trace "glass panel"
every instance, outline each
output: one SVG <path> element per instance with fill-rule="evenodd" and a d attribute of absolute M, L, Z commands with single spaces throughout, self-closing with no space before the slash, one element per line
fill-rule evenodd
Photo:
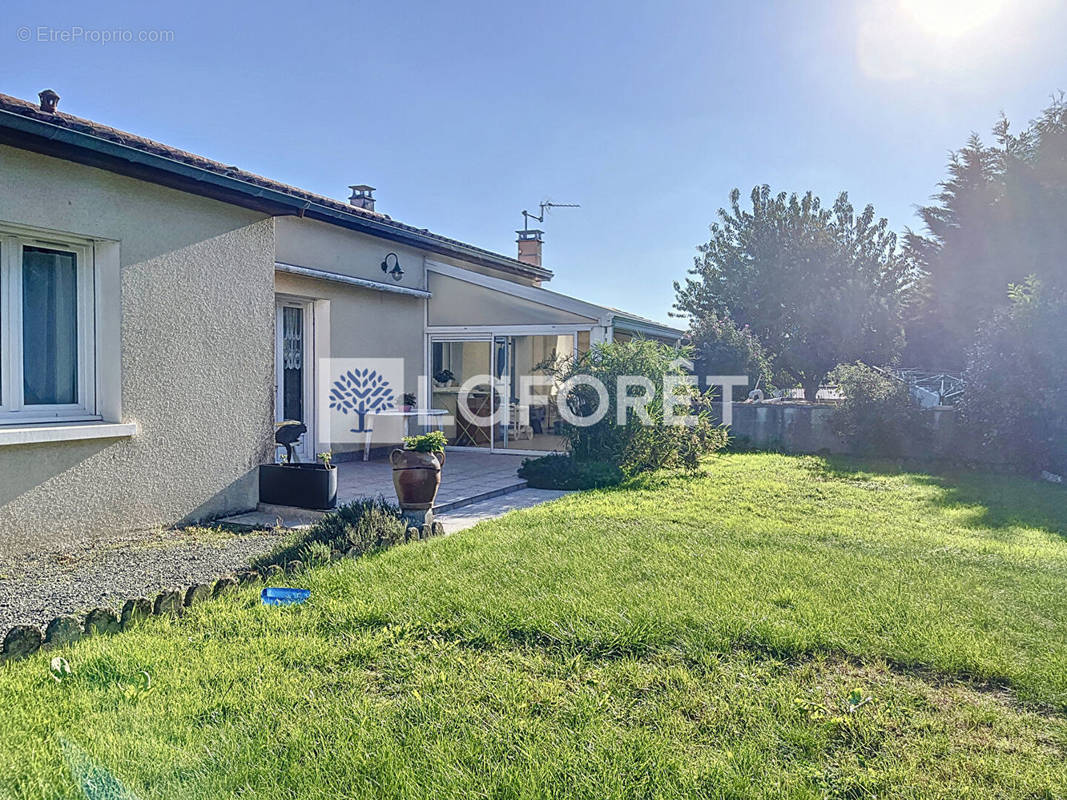
<path fill-rule="evenodd" d="M 4 405 L 5 401 L 3 380 L 6 361 L 5 349 L 6 345 L 5 322 L 3 315 L 4 305 L 4 288 L 5 274 L 4 251 L 3 244 L 0 242 L 0 406 Z"/>
<path fill-rule="evenodd" d="M 509 413 L 513 413 L 517 403 L 517 387 L 513 367 L 513 357 L 514 337 L 495 337 L 494 342 L 494 359 L 496 385 L 497 389 L 493 396 L 494 410 L 502 403 L 507 401 Z M 498 448 L 505 448 L 509 446 L 508 442 L 509 416 L 502 415 L 498 417 L 499 423 L 494 426 L 494 446 Z"/>
<path fill-rule="evenodd" d="M 546 385 L 537 385 L 534 380 L 548 376 L 553 365 L 558 365 L 574 356 L 574 334 L 568 333 L 559 335 L 540 335 L 511 337 L 511 366 L 505 379 L 508 383 L 511 401 L 506 428 L 507 448 L 524 450 L 565 451 L 566 441 L 560 434 L 560 416 L 558 410 L 558 384 L 554 381 Z M 525 420 L 519 402 L 520 388 L 523 375 L 532 378 L 529 391 L 531 398 Z"/>
<path fill-rule="evenodd" d="M 491 427 L 476 423 L 482 417 L 487 424 L 492 415 L 492 401 L 490 385 L 492 347 L 490 341 L 445 341 L 433 343 L 431 349 L 432 407 L 445 409 L 455 422 L 443 428 L 449 444 L 470 447 L 491 447 Z M 482 382 L 478 383 L 468 392 L 465 409 L 459 408 L 459 390 L 464 381 L 482 375 Z"/>
<path fill-rule="evenodd" d="M 283 314 L 282 327 L 282 419 L 304 422 L 304 329 L 302 308 L 286 306 L 282 310 Z"/>
<path fill-rule="evenodd" d="M 24 405 L 43 405 L 76 404 L 78 400 L 78 343 L 77 266 L 75 253 L 31 247 L 23 247 L 22 282 Z"/>

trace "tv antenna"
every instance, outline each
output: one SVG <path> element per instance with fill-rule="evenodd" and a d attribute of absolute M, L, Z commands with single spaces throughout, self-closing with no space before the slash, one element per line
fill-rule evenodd
<path fill-rule="evenodd" d="M 525 210 L 522 211 L 524 219 L 524 232 L 529 231 L 528 224 L 530 218 L 534 219 L 539 223 L 543 223 L 547 211 L 553 208 L 558 208 L 562 207 L 571 208 L 578 208 L 581 204 L 559 203 L 554 203 L 550 201 L 544 201 L 539 204 L 540 208 L 540 215 L 535 215 Z"/>

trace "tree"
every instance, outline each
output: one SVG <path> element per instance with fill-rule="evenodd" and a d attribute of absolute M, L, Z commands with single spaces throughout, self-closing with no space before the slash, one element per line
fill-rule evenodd
<path fill-rule="evenodd" d="M 1047 283 L 1063 285 L 1065 273 L 1062 255 L 1067 249 L 1067 131 L 1067 105 L 1060 96 L 1019 135 L 1011 135 L 1008 121 L 1003 117 L 994 128 L 995 145 L 987 146 L 973 133 L 964 147 L 950 156 L 948 174 L 932 204 L 918 210 L 926 231 L 921 235 L 907 230 L 904 246 L 923 273 L 921 299 L 908 323 L 907 362 L 913 365 L 942 370 L 962 369 L 978 326 L 1008 304 L 1007 286 L 1034 274 Z"/>
<path fill-rule="evenodd" d="M 884 218 L 876 221 L 873 206 L 868 205 L 858 217 L 844 192 L 828 210 L 809 192 L 802 196 L 771 193 L 767 185 L 752 189 L 752 211 L 741 210 L 739 189 L 730 193 L 730 210 L 719 209 L 719 221 L 711 226 L 712 239 L 701 248 L 684 286 L 675 283 L 677 312 L 689 318 L 692 329 L 698 330 L 714 317 L 729 316 L 737 325 L 747 325 L 771 357 L 774 368 L 802 386 L 807 400 L 814 400 L 820 382 L 838 363 L 861 360 L 879 364 L 891 361 L 902 346 L 902 313 L 914 281 L 914 270 L 898 248 L 897 239 Z"/>
<path fill-rule="evenodd" d="M 1062 346 L 1063 331 L 1067 329 L 1067 295 L 1030 275 L 1022 284 L 1012 286 L 1007 294 L 1008 304 L 980 327 L 964 374 L 966 389 L 960 405 L 961 415 L 968 436 L 997 454 L 998 458 L 1033 471 L 1044 469 L 1062 473 L 1067 470 L 1067 353 Z"/>

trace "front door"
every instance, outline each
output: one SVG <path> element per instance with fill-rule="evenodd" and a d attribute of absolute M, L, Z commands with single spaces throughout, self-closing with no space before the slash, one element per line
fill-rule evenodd
<path fill-rule="evenodd" d="M 315 459 L 312 420 L 313 403 L 312 398 L 313 377 L 312 324 L 311 303 L 306 301 L 278 299 L 276 310 L 276 391 L 275 414 L 276 422 L 289 421 L 303 422 L 309 429 L 294 446 L 294 458 L 301 462 L 311 462 Z M 282 448 L 277 448 L 279 456 L 285 452 Z"/>

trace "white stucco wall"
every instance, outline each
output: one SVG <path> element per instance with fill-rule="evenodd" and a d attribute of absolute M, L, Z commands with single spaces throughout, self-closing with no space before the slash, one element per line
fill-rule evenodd
<path fill-rule="evenodd" d="M 573 324 L 578 325 L 591 325 L 597 323 L 595 319 L 548 306 L 445 275 L 429 272 L 429 288 L 433 295 L 429 303 L 429 325 L 434 326 L 485 326 Z"/>
<path fill-rule="evenodd" d="M 277 232 L 277 258 L 279 262 L 321 270 L 379 282 L 394 283 L 399 286 L 420 289 L 425 289 L 425 259 L 421 251 L 319 221 L 295 217 L 280 217 L 276 220 Z M 402 279 L 398 282 L 381 270 L 381 263 L 390 252 L 395 253 L 404 271 Z"/>
<path fill-rule="evenodd" d="M 98 534 L 171 525 L 256 506 L 257 498 L 256 466 L 269 455 L 273 415 L 274 221 L 264 215 L 99 170 L 0 145 L 0 222 L 118 241 L 120 276 L 121 335 L 118 352 L 98 352 L 98 373 L 121 366 L 121 417 L 140 425 L 140 434 L 132 438 L 0 447 L 0 551 L 8 554 L 60 546 Z"/>

